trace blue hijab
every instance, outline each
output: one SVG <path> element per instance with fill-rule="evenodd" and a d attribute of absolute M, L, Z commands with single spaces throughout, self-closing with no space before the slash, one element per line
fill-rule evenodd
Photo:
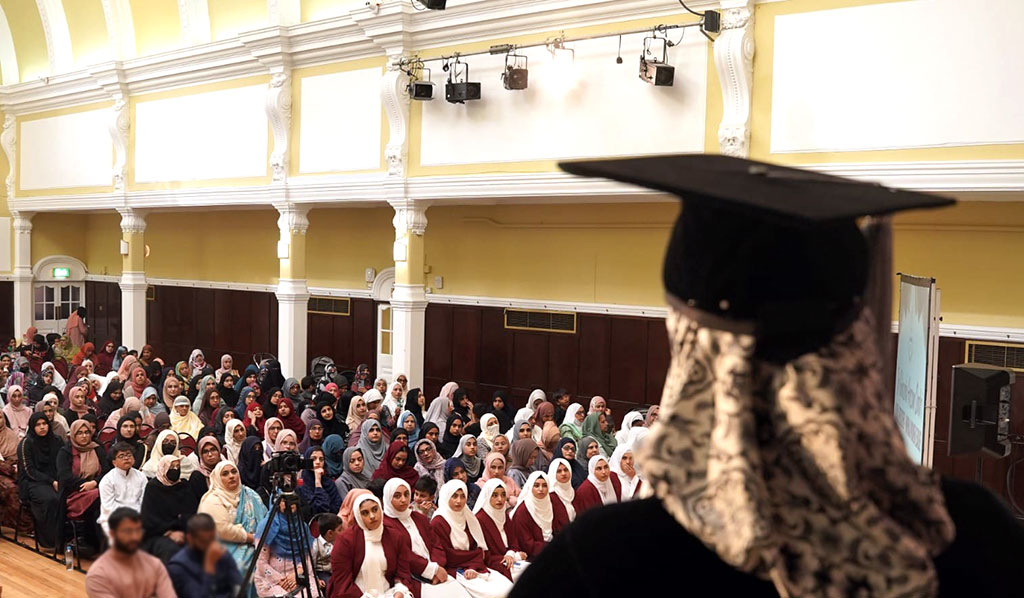
<path fill-rule="evenodd" d="M 331 434 L 325 438 L 322 447 L 325 454 L 325 468 L 328 474 L 335 479 L 345 471 L 345 465 L 348 459 L 342 460 L 345 450 L 345 444 L 341 437 L 335 434 Z"/>
<path fill-rule="evenodd" d="M 413 419 L 415 426 L 414 430 L 408 433 L 408 441 L 410 445 L 418 440 L 418 436 L 420 429 L 419 424 L 412 412 L 408 410 L 405 410 L 401 412 L 396 424 L 396 429 L 403 429 L 404 421 L 409 418 Z"/>
<path fill-rule="evenodd" d="M 239 419 L 244 419 L 246 411 L 247 404 L 245 400 L 248 395 L 254 392 L 251 387 L 246 387 L 239 393 L 237 402 L 234 408 L 233 407 L 235 413 Z"/>
<path fill-rule="evenodd" d="M 265 546 L 269 546 L 273 555 L 285 559 L 295 560 L 298 556 L 298 542 L 308 542 L 307 546 L 313 546 L 313 540 L 308 528 L 305 524 L 301 524 L 299 532 L 304 537 L 290 538 L 288 532 L 287 520 L 282 513 L 278 512 L 273 518 L 273 522 L 269 522 L 273 511 L 268 511 L 266 516 L 258 523 L 254 536 L 258 539 L 266 533 Z"/>
<path fill-rule="evenodd" d="M 247 376 L 251 374 L 258 375 L 259 371 L 258 367 L 253 364 L 249 364 L 246 368 L 244 372 L 237 380 L 234 387 L 235 391 L 240 393 L 242 389 L 245 385 L 245 380 Z"/>

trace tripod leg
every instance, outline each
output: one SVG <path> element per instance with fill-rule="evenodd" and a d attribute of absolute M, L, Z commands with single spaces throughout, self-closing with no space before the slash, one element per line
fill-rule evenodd
<path fill-rule="evenodd" d="M 236 598 L 246 598 L 249 588 L 251 587 L 257 559 L 265 543 L 266 536 L 266 532 L 271 526 L 277 514 L 277 506 L 271 501 L 271 510 L 268 517 L 268 523 L 263 534 L 259 539 L 257 544 L 251 561 L 244 576 Z"/>

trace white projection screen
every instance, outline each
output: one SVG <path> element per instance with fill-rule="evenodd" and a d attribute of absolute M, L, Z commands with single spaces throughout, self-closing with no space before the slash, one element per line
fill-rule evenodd
<path fill-rule="evenodd" d="M 932 465 L 936 403 L 935 395 L 939 316 L 939 292 L 933 279 L 900 274 L 900 297 L 894 408 L 894 416 L 909 455 L 915 462 L 930 467 Z"/>

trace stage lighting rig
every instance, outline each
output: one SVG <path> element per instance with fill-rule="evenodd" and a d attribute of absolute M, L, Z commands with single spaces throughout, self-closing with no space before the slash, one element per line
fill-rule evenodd
<path fill-rule="evenodd" d="M 423 6 L 427 9 L 434 10 L 445 10 L 446 6 L 446 0 L 409 0 L 415 9 L 418 4 Z"/>
<path fill-rule="evenodd" d="M 469 68 L 468 64 L 460 61 L 459 55 L 456 54 L 453 59 L 445 59 L 443 70 L 448 73 L 447 82 L 445 88 L 446 101 L 455 104 L 463 104 L 467 101 L 477 100 L 481 99 L 481 84 L 477 82 L 469 82 Z"/>
<path fill-rule="evenodd" d="M 655 86 L 673 86 L 675 67 L 668 64 L 668 46 L 675 45 L 666 38 L 653 35 L 644 38 L 643 50 L 640 58 L 639 75 L 640 79 Z M 656 53 L 659 41 L 661 46 L 660 55 Z"/>
<path fill-rule="evenodd" d="M 501 77 L 504 88 L 508 90 L 525 90 L 528 86 L 528 58 L 523 55 L 515 54 L 515 49 L 513 46 L 509 51 L 505 59 L 505 67 Z"/>

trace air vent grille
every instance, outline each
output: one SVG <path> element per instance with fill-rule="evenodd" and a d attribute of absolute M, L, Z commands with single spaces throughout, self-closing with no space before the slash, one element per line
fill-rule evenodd
<path fill-rule="evenodd" d="M 145 296 L 147 301 L 156 301 L 156 287 L 153 285 L 147 285 L 146 294 Z"/>
<path fill-rule="evenodd" d="M 1017 371 L 1024 371 L 1024 346 L 1011 344 L 967 341 L 966 357 L 967 363 L 978 363 L 1007 368 Z"/>
<path fill-rule="evenodd" d="M 576 314 L 571 312 L 563 312 L 532 310 L 505 309 L 505 328 L 509 329 L 572 334 L 576 333 Z"/>
<path fill-rule="evenodd" d="M 342 316 L 350 316 L 351 302 L 349 298 L 311 297 L 308 303 L 308 312 L 327 315 Z"/>

